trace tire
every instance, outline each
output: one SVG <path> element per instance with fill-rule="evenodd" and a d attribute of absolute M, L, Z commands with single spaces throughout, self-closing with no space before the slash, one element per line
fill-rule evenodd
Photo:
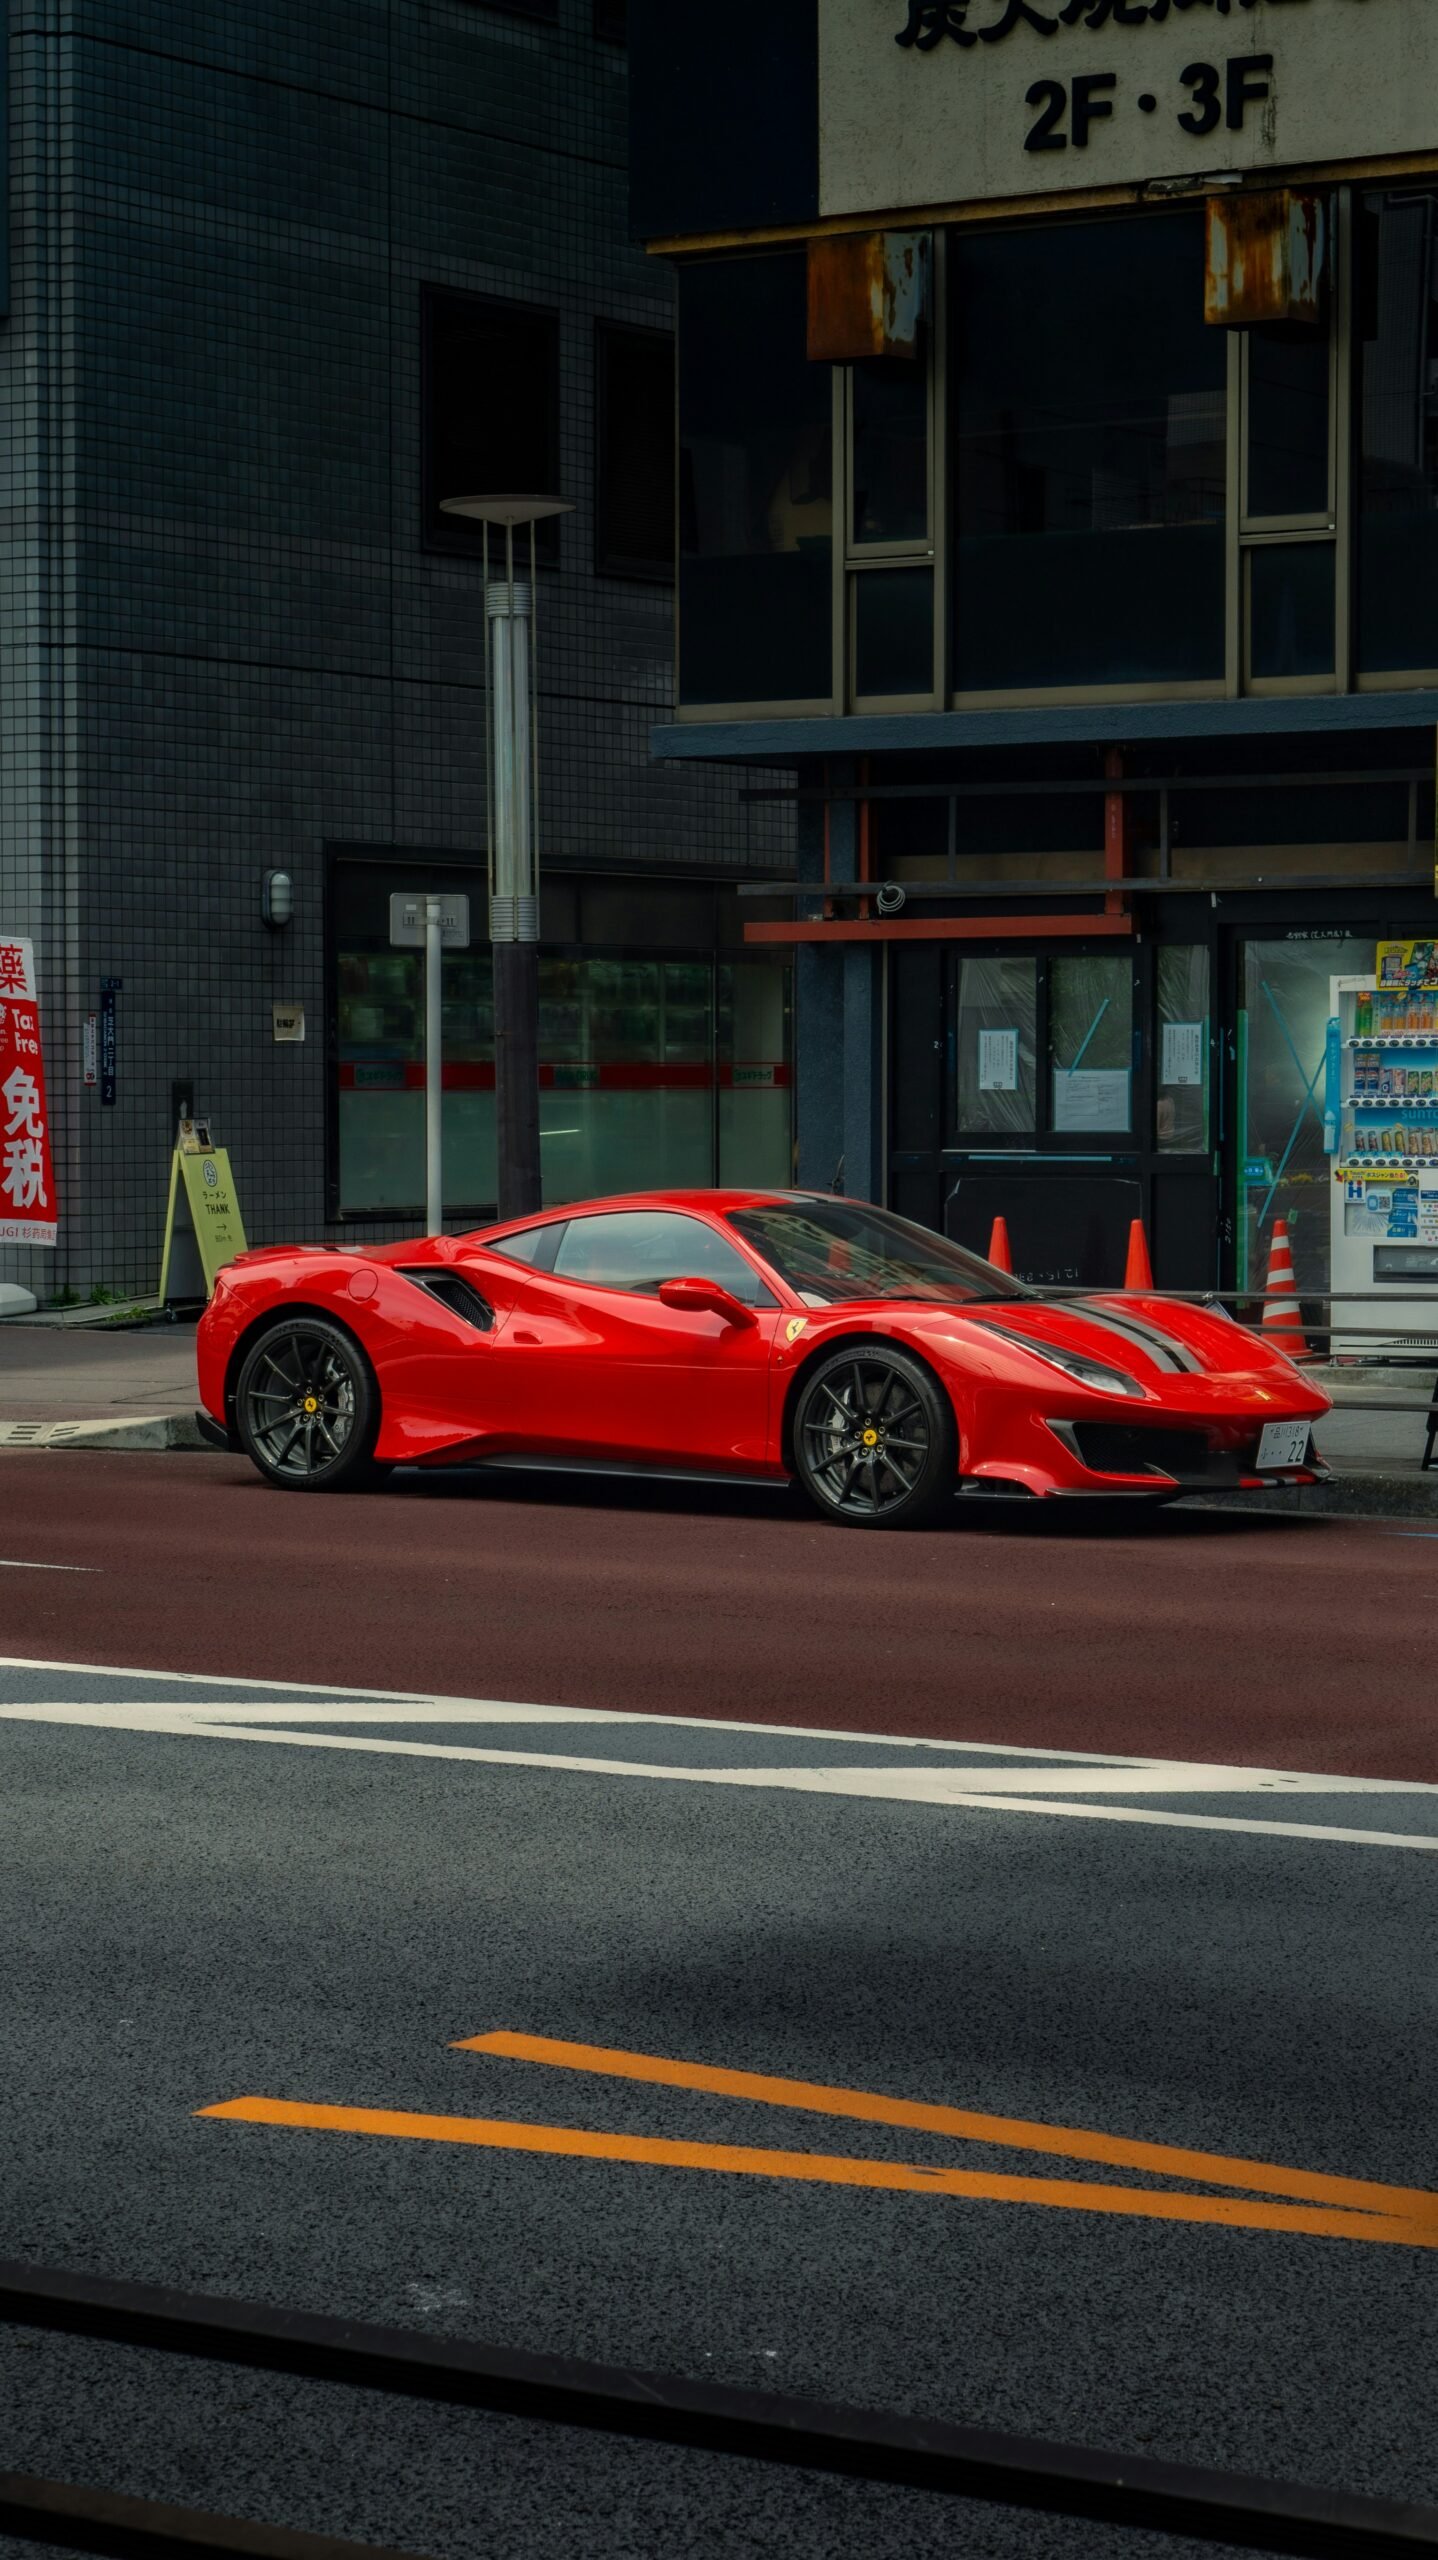
<path fill-rule="evenodd" d="M 898 1347 L 876 1342 L 872 1348 L 855 1347 L 837 1352 L 817 1366 L 804 1383 L 794 1417 L 793 1448 L 796 1477 L 812 1504 L 824 1517 L 847 1526 L 884 1529 L 916 1527 L 934 1519 L 957 1491 L 957 1430 L 951 1405 L 935 1379 L 921 1362 Z"/>
<path fill-rule="evenodd" d="M 278 1320 L 257 1339 L 243 1361 L 235 1393 L 235 1419 L 243 1449 L 269 1484 L 290 1491 L 335 1492 L 368 1488 L 386 1471 L 372 1458 L 380 1420 L 380 1398 L 373 1372 L 361 1348 L 343 1328 L 320 1315 L 298 1314 Z"/>

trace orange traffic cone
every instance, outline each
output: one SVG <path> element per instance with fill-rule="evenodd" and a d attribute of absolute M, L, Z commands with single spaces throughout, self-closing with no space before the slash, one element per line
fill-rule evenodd
<path fill-rule="evenodd" d="M 1282 1216 L 1275 1221 L 1266 1277 L 1262 1329 L 1266 1341 L 1295 1361 L 1309 1357 L 1309 1348 L 1302 1327 L 1287 1222 Z"/>
<path fill-rule="evenodd" d="M 1154 1287 L 1153 1275 L 1143 1224 L 1139 1218 L 1131 1221 L 1124 1281 L 1124 1289 L 1129 1292 L 1150 1290 Z"/>
<path fill-rule="evenodd" d="M 1006 1217 L 999 1215 L 994 1218 L 987 1258 L 992 1265 L 1012 1277 L 1013 1267 Z"/>

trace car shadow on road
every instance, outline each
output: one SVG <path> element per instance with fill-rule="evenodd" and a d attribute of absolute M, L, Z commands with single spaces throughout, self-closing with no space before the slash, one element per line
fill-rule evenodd
<path fill-rule="evenodd" d="M 761 1521 L 776 1529 L 839 1532 L 812 1509 L 795 1485 L 768 1485 L 591 1472 L 487 1466 L 400 1470 L 389 1483 L 390 1499 L 500 1501 L 550 1512 L 618 1513 Z M 1128 1498 L 1087 1497 L 1067 1502 L 957 1495 L 948 1514 L 926 1529 L 895 1533 L 908 1545 L 916 1538 L 973 1535 L 988 1537 L 1113 1541 L 1122 1538 L 1161 1542 L 1310 1535 L 1332 1525 L 1322 1515 L 1147 1503 Z"/>

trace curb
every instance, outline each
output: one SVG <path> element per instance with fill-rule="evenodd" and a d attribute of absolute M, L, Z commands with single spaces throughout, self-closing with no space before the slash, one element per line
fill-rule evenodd
<path fill-rule="evenodd" d="M 77 1448 L 84 1450 L 154 1451 L 176 1450 L 193 1451 L 208 1449 L 190 1413 L 118 1419 L 0 1422 L 0 1453 L 29 1449 Z"/>
<path fill-rule="evenodd" d="M 1330 1481 L 1311 1486 L 1278 1487 L 1259 1492 L 1188 1496 L 1181 1507 L 1213 1511 L 1355 1518 L 1431 1517 L 1438 1529 L 1438 1472 L 1405 1474 L 1378 1472 L 1335 1475 Z"/>

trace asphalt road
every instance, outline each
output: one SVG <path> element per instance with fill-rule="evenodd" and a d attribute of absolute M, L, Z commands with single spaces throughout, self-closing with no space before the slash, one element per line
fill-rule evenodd
<path fill-rule="evenodd" d="M 989 1510 L 931 1532 L 884 1537 L 833 1529 L 768 1493 L 612 1484 L 573 1478 L 408 1473 L 374 1496 L 327 1499 L 271 1492 L 242 1458 L 30 1453 L 0 1460 L 0 1556 L 88 1568 L 63 1575 L 0 1569 L 0 1650 L 90 1661 L 672 1712 L 1438 1780 L 1432 1612 L 1438 1541 L 1418 1524 L 1288 1520 L 1177 1508 L 1157 1513 Z"/>
<path fill-rule="evenodd" d="M 542 1483 L 417 1482 L 361 1503 L 275 1497 L 225 1459 L 28 1457 L 3 1464 L 0 1593 L 0 2254 L 1228 2467 L 1438 2501 L 1438 2255 L 1374 2204 L 1173 2158 L 1174 2150 L 1406 2188 L 1434 2189 L 1438 1798 L 1428 1663 L 1433 1544 L 1378 1529 L 1170 1514 L 1149 1528 L 1016 1523 L 865 1542 L 748 1496 L 665 1496 Z M 993 2560 L 1191 2560 L 1183 2544 L 379 2401 L 15 2334 L 0 2338 L 0 2464 L 453 2557 L 974 2555 Z M 960 2126 L 892 2121 L 891 2098 L 965 2112 Z M 694 2066 L 701 2086 L 641 2077 L 615 2054 Z M 846 2116 L 775 2081 L 862 2093 Z"/>

